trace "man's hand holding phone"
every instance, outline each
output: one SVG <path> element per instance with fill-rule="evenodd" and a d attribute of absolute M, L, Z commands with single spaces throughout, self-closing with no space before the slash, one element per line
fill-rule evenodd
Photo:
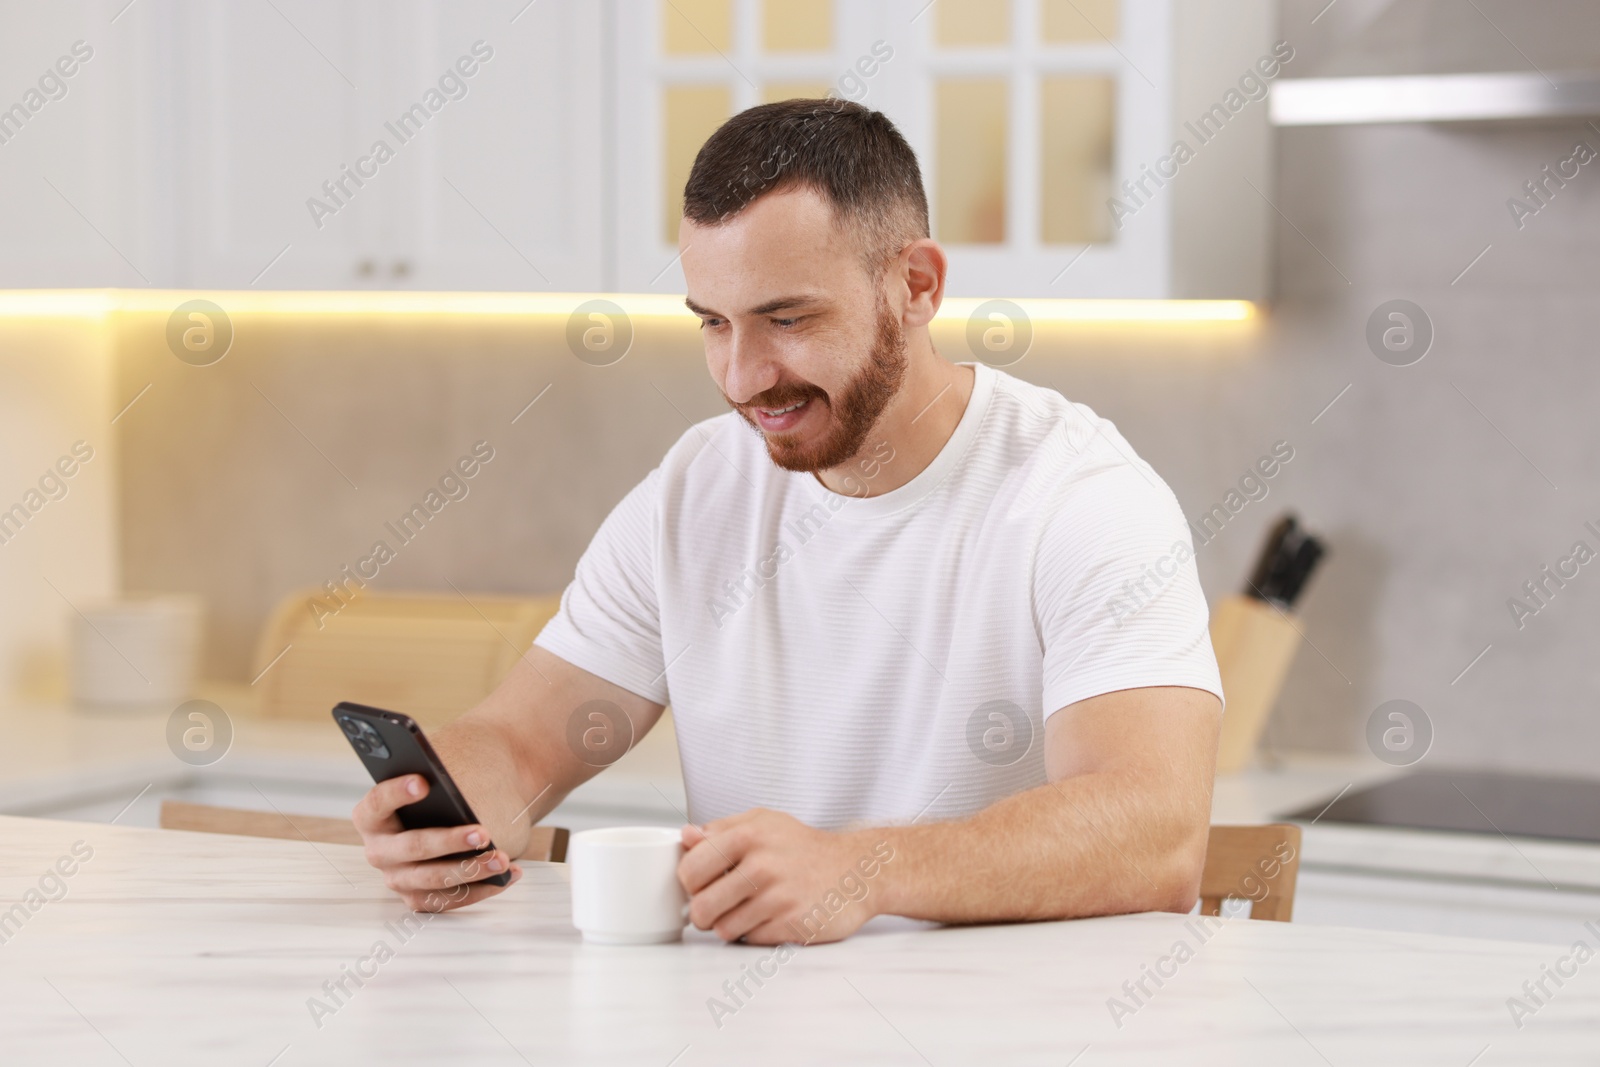
<path fill-rule="evenodd" d="M 366 860 L 384 874 L 385 884 L 417 911 L 440 912 L 472 904 L 502 892 L 505 887 L 478 881 L 509 869 L 511 885 L 521 878 L 522 870 L 500 849 L 475 855 L 459 856 L 481 848 L 491 840 L 488 830 L 478 824 L 405 830 L 396 812 L 401 807 L 419 802 L 429 794 L 429 782 L 419 774 L 406 774 L 376 783 L 353 810 L 353 821 L 364 839 Z"/>

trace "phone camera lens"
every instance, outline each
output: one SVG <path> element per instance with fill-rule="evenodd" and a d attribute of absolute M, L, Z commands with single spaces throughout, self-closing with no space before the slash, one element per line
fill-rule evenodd
<path fill-rule="evenodd" d="M 339 719 L 341 727 L 346 734 L 352 737 L 357 737 L 360 733 L 359 725 L 356 720 L 346 717 Z"/>

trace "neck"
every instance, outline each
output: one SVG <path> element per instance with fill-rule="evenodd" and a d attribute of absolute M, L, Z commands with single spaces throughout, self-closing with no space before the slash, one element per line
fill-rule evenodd
<path fill-rule="evenodd" d="M 950 437 L 966 409 L 976 377 L 973 368 L 954 364 L 937 355 L 924 331 L 917 344 L 908 344 L 908 363 L 901 387 L 879 418 L 859 453 L 848 462 L 816 474 L 819 481 L 832 492 L 858 497 L 879 496 L 907 484 L 933 461 Z"/>

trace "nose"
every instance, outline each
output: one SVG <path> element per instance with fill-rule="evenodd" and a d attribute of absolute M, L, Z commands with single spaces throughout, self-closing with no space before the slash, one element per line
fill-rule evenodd
<path fill-rule="evenodd" d="M 741 405 L 748 404 L 752 399 L 776 385 L 781 376 L 781 369 L 756 339 L 735 329 L 728 344 L 722 389 L 726 396 L 735 403 Z"/>

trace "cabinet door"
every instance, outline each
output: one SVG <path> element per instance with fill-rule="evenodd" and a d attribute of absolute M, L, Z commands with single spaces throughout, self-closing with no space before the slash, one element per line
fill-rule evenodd
<path fill-rule="evenodd" d="M 274 5 L 180 5 L 170 9 L 170 31 L 190 59 L 171 72 L 182 148 L 167 164 L 173 192 L 172 223 L 183 235 L 182 284 L 206 288 L 358 288 L 590 290 L 600 287 L 601 68 L 598 5 L 575 0 L 547 0 L 521 7 L 481 0 L 447 5 L 416 0 L 355 0 L 331 6 L 311 0 L 275 0 Z"/>
<path fill-rule="evenodd" d="M 418 105 L 439 107 L 385 169 L 375 198 L 376 252 L 384 285 L 425 289 L 592 291 L 602 288 L 602 70 L 601 5 L 588 0 L 540 0 L 536 3 L 437 3 L 409 0 L 385 7 L 397 36 L 388 61 L 386 117 L 392 126 Z"/>
<path fill-rule="evenodd" d="M 1108 205 L 1117 179 L 1168 149 L 1171 122 L 1172 54 L 1170 0 L 854 0 L 829 4 L 788 0 L 639 0 L 618 32 L 616 154 L 631 164 L 619 168 L 618 253 L 623 288 L 682 289 L 674 228 L 684 179 L 699 143 L 728 115 L 766 99 L 834 92 L 886 113 L 919 156 L 934 235 L 950 254 L 949 296 L 1162 297 L 1170 294 L 1170 206 L 1158 197 L 1139 213 L 1137 225 L 1117 226 Z"/>
<path fill-rule="evenodd" d="M 145 207 L 150 185 L 145 176 L 151 143 L 146 131 L 119 120 L 150 104 L 139 78 L 149 22 L 89 0 L 65 0 L 56 3 L 7 3 L 0 35 L 0 95 L 0 230 L 0 288 L 143 286 L 161 279 L 165 235 Z"/>
<path fill-rule="evenodd" d="M 617 186 L 615 239 L 618 287 L 623 291 L 681 293 L 685 288 L 676 245 L 683 186 L 697 150 L 709 134 L 733 113 L 760 103 L 796 97 L 819 98 L 831 91 L 858 100 L 873 83 L 852 71 L 864 61 L 877 73 L 872 43 L 885 35 L 883 0 L 823 2 L 816 0 L 626 0 L 613 31 L 616 111 L 611 133 Z"/>
<path fill-rule="evenodd" d="M 361 264 L 370 259 L 376 232 L 375 190 L 390 176 L 381 172 L 359 184 L 350 175 L 379 140 L 395 140 L 384 128 L 384 51 L 393 32 L 385 5 L 374 0 L 347 0 L 333 6 L 313 0 L 275 0 L 270 4 L 175 3 L 161 7 L 172 52 L 152 75 L 168 87 L 175 133 L 158 165 L 168 198 L 164 222 L 183 235 L 175 272 L 177 285 L 201 288 L 349 288 L 364 281 Z"/>
<path fill-rule="evenodd" d="M 1108 206 L 1120 179 L 1167 150 L 1172 82 L 1171 0 L 939 0 L 883 0 L 897 51 L 881 74 L 881 108 L 903 129 L 921 161 L 934 235 L 950 254 L 948 293 L 955 297 L 1157 298 L 1170 296 L 1170 198 L 1154 198 L 1131 224 L 1119 225 Z"/>

